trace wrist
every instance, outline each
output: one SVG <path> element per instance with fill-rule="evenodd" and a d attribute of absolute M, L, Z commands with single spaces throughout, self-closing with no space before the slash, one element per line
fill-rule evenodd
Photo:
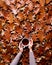
<path fill-rule="evenodd" d="M 23 50 L 20 50 L 20 52 L 23 52 Z"/>
<path fill-rule="evenodd" d="M 32 48 L 30 48 L 30 52 L 32 52 Z"/>

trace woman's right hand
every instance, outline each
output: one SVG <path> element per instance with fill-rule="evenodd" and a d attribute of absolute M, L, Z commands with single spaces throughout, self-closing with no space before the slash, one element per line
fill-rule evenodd
<path fill-rule="evenodd" d="M 23 47 L 22 43 L 19 43 L 19 48 L 20 52 L 23 52 Z"/>

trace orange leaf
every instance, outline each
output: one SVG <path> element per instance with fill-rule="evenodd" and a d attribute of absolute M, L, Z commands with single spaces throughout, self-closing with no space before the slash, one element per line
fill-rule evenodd
<path fill-rule="evenodd" d="M 46 1 L 46 5 L 47 4 L 52 0 L 44 0 Z"/>
<path fill-rule="evenodd" d="M 28 6 L 29 10 L 31 11 L 33 8 L 33 3 L 31 1 Z"/>
<path fill-rule="evenodd" d="M 40 0 L 40 5 L 43 6 L 44 6 L 45 2 L 45 0 Z"/>
<path fill-rule="evenodd" d="M 5 31 L 5 35 L 4 33 L 5 37 L 4 35 L 5 39 L 10 40 L 10 35 L 9 31 Z"/>
<path fill-rule="evenodd" d="M 24 14 L 20 12 L 21 13 L 18 13 L 17 19 L 18 17 L 20 21 L 21 19 L 21 22 L 24 18 Z"/>
<path fill-rule="evenodd" d="M 10 56 L 4 53 L 3 55 L 2 53 L 3 59 L 5 62 L 10 62 Z"/>
<path fill-rule="evenodd" d="M 12 13 L 10 12 L 8 15 L 7 19 L 10 20 L 7 22 L 11 23 L 15 22 L 13 21 L 14 19 L 14 17 Z"/>

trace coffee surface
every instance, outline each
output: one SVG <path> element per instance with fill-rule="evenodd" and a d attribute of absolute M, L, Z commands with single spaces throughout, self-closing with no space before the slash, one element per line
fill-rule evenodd
<path fill-rule="evenodd" d="M 23 39 L 22 43 L 25 45 L 27 45 L 29 42 L 29 40 L 27 39 Z"/>

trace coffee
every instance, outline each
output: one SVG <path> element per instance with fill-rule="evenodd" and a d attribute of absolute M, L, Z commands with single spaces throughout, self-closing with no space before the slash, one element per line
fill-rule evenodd
<path fill-rule="evenodd" d="M 23 45 L 28 45 L 29 41 L 28 39 L 23 39 L 22 41 Z"/>

